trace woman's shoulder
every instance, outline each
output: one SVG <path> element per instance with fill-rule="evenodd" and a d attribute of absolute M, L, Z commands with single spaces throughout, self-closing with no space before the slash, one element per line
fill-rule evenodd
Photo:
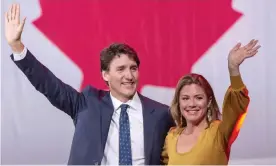
<path fill-rule="evenodd" d="M 211 122 L 209 126 L 209 129 L 213 129 L 211 130 L 216 129 L 217 129 L 221 122 L 220 120 L 215 120 Z"/>
<path fill-rule="evenodd" d="M 175 126 L 170 128 L 168 133 L 172 133 L 176 131 L 177 127 Z"/>
<path fill-rule="evenodd" d="M 210 126 L 215 127 L 219 126 L 219 125 L 221 122 L 221 120 L 215 120 L 211 122 Z"/>
<path fill-rule="evenodd" d="M 168 135 L 172 136 L 179 135 L 183 129 L 184 128 L 176 127 L 171 127 L 169 131 L 168 130 Z"/>
<path fill-rule="evenodd" d="M 208 132 L 206 133 L 212 133 L 213 134 L 217 133 L 219 127 L 221 123 L 221 121 L 219 120 L 214 120 L 216 121 L 212 121 L 207 129 Z"/>

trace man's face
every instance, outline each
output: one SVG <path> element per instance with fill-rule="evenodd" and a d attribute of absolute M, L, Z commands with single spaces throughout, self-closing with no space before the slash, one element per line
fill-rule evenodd
<path fill-rule="evenodd" d="M 102 74 L 104 80 L 108 82 L 110 90 L 112 95 L 118 99 L 124 102 L 132 98 L 136 91 L 139 77 L 139 73 L 137 64 L 134 60 L 129 58 L 129 56 L 125 54 L 121 54 L 120 56 L 116 56 L 111 62 L 109 66 L 109 71 L 103 71 Z"/>

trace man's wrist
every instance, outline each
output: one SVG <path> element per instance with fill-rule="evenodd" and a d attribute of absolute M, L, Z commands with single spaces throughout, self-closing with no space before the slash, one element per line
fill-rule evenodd
<path fill-rule="evenodd" d="M 20 41 L 18 42 L 14 42 L 16 43 L 10 44 L 10 48 L 11 47 L 13 53 L 20 54 L 24 49 L 24 44 Z"/>

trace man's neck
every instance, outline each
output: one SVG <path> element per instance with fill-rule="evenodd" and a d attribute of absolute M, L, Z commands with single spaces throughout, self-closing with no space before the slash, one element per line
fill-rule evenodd
<path fill-rule="evenodd" d="M 135 92 L 132 96 L 128 97 L 125 97 L 121 95 L 117 95 L 116 93 L 110 91 L 111 96 L 114 98 L 115 98 L 123 103 L 125 103 L 129 101 L 130 100 L 132 100 L 135 94 Z"/>

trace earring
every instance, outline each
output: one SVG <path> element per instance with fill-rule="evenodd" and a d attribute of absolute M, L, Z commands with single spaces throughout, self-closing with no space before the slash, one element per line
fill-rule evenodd
<path fill-rule="evenodd" d="M 207 116 L 208 122 L 211 122 L 212 120 L 212 112 L 210 108 L 208 108 L 207 112 Z"/>
<path fill-rule="evenodd" d="M 184 126 L 183 125 L 183 117 L 181 115 L 180 120 L 180 127 Z"/>

